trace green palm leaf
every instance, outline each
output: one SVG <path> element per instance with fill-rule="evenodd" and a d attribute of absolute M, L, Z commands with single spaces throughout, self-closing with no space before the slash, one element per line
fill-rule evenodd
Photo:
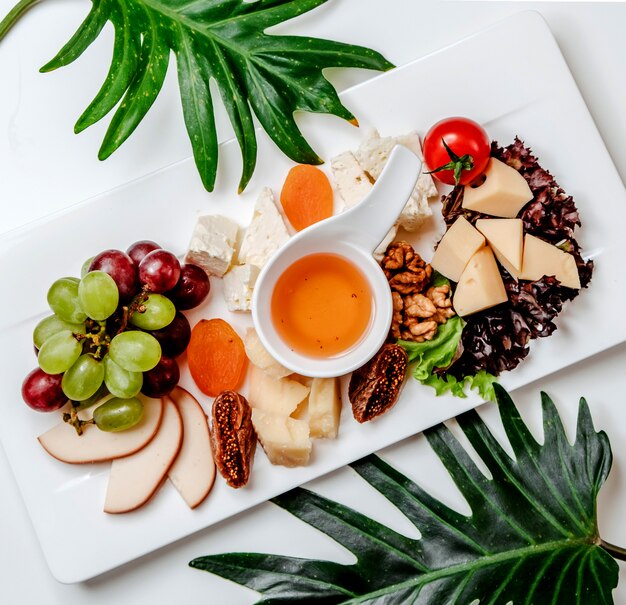
<path fill-rule="evenodd" d="M 503 605 L 610 604 L 619 569 L 599 538 L 596 517 L 596 497 L 609 472 L 612 458 L 608 437 L 602 432 L 595 432 L 587 403 L 581 398 L 575 444 L 569 444 L 557 411 L 549 396 L 542 394 L 545 439 L 543 445 L 537 442 L 524 423 L 510 397 L 499 385 L 495 385 L 500 415 L 515 458 L 507 454 L 474 410 L 458 417 L 459 425 L 493 477 L 487 478 L 449 430 L 442 424 L 424 433 L 473 511 L 469 518 L 451 509 L 375 455 L 352 464 L 355 471 L 390 501 L 421 531 L 421 540 L 410 539 L 345 506 L 300 488 L 274 499 L 275 503 L 349 549 L 358 559 L 354 565 L 262 554 L 234 553 L 196 558 L 189 565 L 218 575 L 263 593 L 262 603 L 272 604 L 301 602 L 360 604 L 468 605 L 479 598 L 481 605 Z"/>
<path fill-rule="evenodd" d="M 243 168 L 239 189 L 243 190 L 252 176 L 256 164 L 257 144 L 252 112 L 279 149 L 296 162 L 318 164 L 322 161 L 303 136 L 294 119 L 294 112 L 301 111 L 333 114 L 350 121 L 356 121 L 351 112 L 341 104 L 336 91 L 322 73 L 326 67 L 354 67 L 378 70 L 388 70 L 393 66 L 379 53 L 367 48 L 314 38 L 265 34 L 266 29 L 314 9 L 329 0 L 92 0 L 92 8 L 74 35 L 51 61 L 40 69 L 45 72 L 67 65 L 78 58 L 98 36 L 108 21 L 114 25 L 115 37 L 111 66 L 102 87 L 76 124 L 75 131 L 80 132 L 104 117 L 117 106 L 99 153 L 100 160 L 109 157 L 130 136 L 149 110 L 161 89 L 168 67 L 170 51 L 175 54 L 184 117 L 196 164 L 205 188 L 210 191 L 214 188 L 218 162 L 217 137 L 210 81 L 217 84 L 242 152 Z M 17 19 L 35 0 L 23 0 L 0 25 L 0 39 Z"/>

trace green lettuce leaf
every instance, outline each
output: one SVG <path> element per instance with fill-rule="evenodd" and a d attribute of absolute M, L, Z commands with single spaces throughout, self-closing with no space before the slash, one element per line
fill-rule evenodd
<path fill-rule="evenodd" d="M 445 374 L 440 374 L 435 370 L 446 368 L 452 363 L 457 352 L 465 322 L 458 316 L 454 316 L 439 327 L 436 335 L 432 340 L 419 343 L 401 340 L 397 343 L 407 351 L 409 363 L 415 363 L 413 370 L 413 377 L 424 385 L 432 387 L 438 396 L 448 393 L 461 398 L 466 397 L 465 387 L 477 390 L 481 397 L 486 400 L 495 400 L 493 385 L 497 381 L 497 377 L 483 370 L 474 375 L 465 376 L 460 381 L 456 376 Z"/>

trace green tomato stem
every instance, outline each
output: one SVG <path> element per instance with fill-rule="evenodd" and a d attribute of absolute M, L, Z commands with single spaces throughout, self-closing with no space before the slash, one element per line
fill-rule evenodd
<path fill-rule="evenodd" d="M 622 561 L 626 561 L 626 549 L 609 543 L 601 539 L 599 545 L 605 550 L 614 558 Z"/>
<path fill-rule="evenodd" d="M 1 22 L 0 20 L 0 42 L 5 37 L 8 32 L 23 15 L 26 12 L 41 0 L 20 0 L 11 10 Z"/>

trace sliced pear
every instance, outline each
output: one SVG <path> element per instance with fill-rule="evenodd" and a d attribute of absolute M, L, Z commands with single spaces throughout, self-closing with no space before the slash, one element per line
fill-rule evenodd
<path fill-rule="evenodd" d="M 312 448 L 308 424 L 304 421 L 269 413 L 262 410 L 252 408 L 252 422 L 260 442 L 269 459 L 272 464 L 290 467 L 301 466 L 308 464 Z"/>
<path fill-rule="evenodd" d="M 308 410 L 309 412 L 308 421 L 310 429 L 310 436 L 314 438 L 336 438 L 338 433 L 340 415 L 341 411 L 341 399 L 339 391 L 339 378 L 314 378 L 311 385 L 311 390 L 308 401 Z"/>
<path fill-rule="evenodd" d="M 516 279 L 522 267 L 523 246 L 524 242 L 523 223 L 522 219 L 512 218 L 499 219 L 493 218 L 491 219 L 480 219 L 476 221 L 476 228 L 484 235 L 501 265 Z"/>
<path fill-rule="evenodd" d="M 183 441 L 183 423 L 177 407 L 170 398 L 163 398 L 163 418 L 157 434 L 144 448 L 130 456 L 114 460 L 111 467 L 104 508 L 104 512 L 116 514 L 133 511 L 145 504 L 158 490 L 179 452 Z"/>
<path fill-rule="evenodd" d="M 83 433 L 80 437 L 73 427 L 63 421 L 42 435 L 38 439 L 43 448 L 52 456 L 61 461 L 73 464 L 79 464 L 106 461 L 131 455 L 145 447 L 155 436 L 162 420 L 163 406 L 161 399 L 153 399 L 138 395 L 144 405 L 144 415 L 139 424 L 128 430 L 116 433 L 103 431 L 92 425 L 84 427 Z M 87 420 L 92 417 L 94 407 L 78 412 L 79 418 Z"/>
<path fill-rule="evenodd" d="M 215 480 L 216 470 L 211 447 L 207 416 L 200 404 L 190 393 L 177 386 L 168 397 L 175 403 L 182 418 L 184 439 L 182 446 L 174 463 L 168 471 L 169 478 L 190 508 L 195 508 L 202 503 L 212 489 Z"/>
<path fill-rule="evenodd" d="M 289 375 L 293 372 L 283 366 L 273 358 L 263 345 L 254 328 L 249 328 L 244 337 L 244 346 L 250 362 L 268 374 L 276 378 L 281 378 Z"/>
<path fill-rule="evenodd" d="M 292 414 L 301 402 L 308 396 L 310 389 L 296 381 L 286 378 L 273 378 L 251 363 L 250 371 L 249 394 L 248 400 L 252 408 L 260 409 L 270 413 L 286 417 Z"/>

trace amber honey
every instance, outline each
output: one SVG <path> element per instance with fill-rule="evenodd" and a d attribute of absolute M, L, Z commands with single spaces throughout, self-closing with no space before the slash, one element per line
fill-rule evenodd
<path fill-rule="evenodd" d="M 272 294 L 271 307 L 272 320 L 279 335 L 290 348 L 298 353 L 314 357 L 334 357 L 346 352 L 361 340 L 369 326 L 373 310 L 373 297 L 367 278 L 355 264 L 343 256 L 327 253 L 318 253 L 303 257 L 288 267 L 277 281 Z"/>

